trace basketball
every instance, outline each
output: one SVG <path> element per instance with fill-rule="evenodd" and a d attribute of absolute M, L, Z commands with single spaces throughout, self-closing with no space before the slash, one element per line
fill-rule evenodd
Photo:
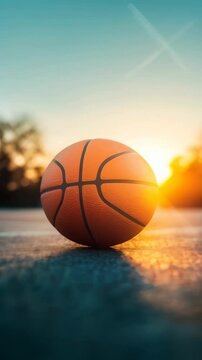
<path fill-rule="evenodd" d="M 153 215 L 157 201 L 157 184 L 153 171 L 145 160 L 136 152 L 127 146 L 114 141 L 103 139 L 94 139 L 81 141 L 69 146 L 60 152 L 50 163 L 44 173 L 41 184 L 41 203 L 48 220 L 63 236 L 80 244 L 95 247 L 109 247 L 129 240 L 143 230 Z"/>

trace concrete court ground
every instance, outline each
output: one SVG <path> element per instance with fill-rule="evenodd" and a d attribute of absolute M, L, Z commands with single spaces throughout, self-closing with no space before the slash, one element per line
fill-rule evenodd
<path fill-rule="evenodd" d="M 33 360 L 60 360 L 141 359 L 174 359 L 195 360 L 202 359 L 202 210 L 172 210 L 158 210 L 149 226 L 137 237 L 124 244 L 108 250 L 95 250 L 79 246 L 59 235 L 46 219 L 41 210 L 0 211 L 0 360 Z"/>

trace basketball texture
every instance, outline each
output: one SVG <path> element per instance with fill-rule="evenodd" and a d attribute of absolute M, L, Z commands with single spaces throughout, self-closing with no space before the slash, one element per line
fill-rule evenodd
<path fill-rule="evenodd" d="M 150 220 L 155 209 L 157 194 L 157 186 L 154 174 L 147 162 L 136 152 L 130 148 L 118 142 L 102 139 L 80 141 L 66 148 L 57 155 L 49 165 L 44 173 L 41 185 L 41 199 L 42 205 L 48 219 L 59 232 L 66 237 L 80 244 L 97 247 L 106 247 L 121 243 L 130 239 L 140 232 Z"/>

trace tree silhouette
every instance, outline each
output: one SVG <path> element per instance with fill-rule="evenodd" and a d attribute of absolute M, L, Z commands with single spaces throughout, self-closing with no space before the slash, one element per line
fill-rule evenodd
<path fill-rule="evenodd" d="M 18 206 L 22 205 L 33 206 L 37 204 L 39 196 L 37 192 L 44 165 L 44 153 L 42 145 L 41 136 L 40 132 L 35 123 L 29 117 L 22 117 L 12 121 L 8 121 L 0 118 L 0 206 Z"/>
<path fill-rule="evenodd" d="M 176 206 L 187 207 L 202 207 L 202 136 L 200 136 L 199 141 L 193 146 L 189 148 L 183 156 L 178 156 L 172 160 L 171 165 L 172 174 L 170 178 L 162 185 L 161 189 L 161 202 L 166 205 L 171 204 Z"/>

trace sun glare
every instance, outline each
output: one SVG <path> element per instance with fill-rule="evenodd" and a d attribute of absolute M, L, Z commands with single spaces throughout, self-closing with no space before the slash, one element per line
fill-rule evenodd
<path fill-rule="evenodd" d="M 148 144 L 146 147 L 144 142 L 144 146 L 136 146 L 136 150 L 142 155 L 152 168 L 156 176 L 156 177 L 158 184 L 162 183 L 169 177 L 171 173 L 169 165 L 171 158 L 169 155 L 169 153 L 160 147 L 149 146 Z"/>
<path fill-rule="evenodd" d="M 146 159 L 152 168 L 156 176 L 158 183 L 160 184 L 166 180 L 169 176 L 170 174 L 170 170 L 169 166 L 163 157 L 163 155 L 156 153 L 151 153 L 153 154 L 149 154 L 147 157 L 145 156 Z"/>

